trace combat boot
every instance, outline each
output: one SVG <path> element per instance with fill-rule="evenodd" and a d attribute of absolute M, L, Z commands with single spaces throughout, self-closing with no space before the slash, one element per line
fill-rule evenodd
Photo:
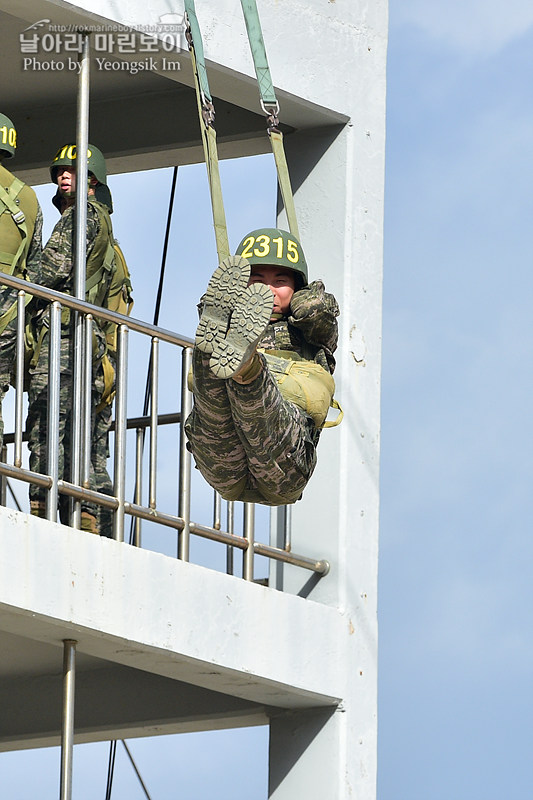
<path fill-rule="evenodd" d="M 211 277 L 205 294 L 202 300 L 202 311 L 195 338 L 195 345 L 202 352 L 209 354 L 213 353 L 217 342 L 224 339 L 228 330 L 231 314 L 241 295 L 247 288 L 251 271 L 248 261 L 240 256 L 230 256 L 221 262 Z"/>
<path fill-rule="evenodd" d="M 46 518 L 46 510 L 45 501 L 37 500 L 30 500 L 30 511 L 31 515 L 36 516 L 42 518 Z"/>
<path fill-rule="evenodd" d="M 235 378 L 241 383 L 249 383 L 258 376 L 262 368 L 262 362 L 256 353 L 256 349 L 263 335 L 271 317 L 274 300 L 273 293 L 267 285 L 255 282 L 242 293 L 232 313 L 228 330 L 224 338 L 217 338 L 209 364 L 211 371 L 219 378 Z"/>
<path fill-rule="evenodd" d="M 87 511 L 82 510 L 81 513 L 80 530 L 91 533 L 99 536 L 99 530 L 96 516 Z"/>

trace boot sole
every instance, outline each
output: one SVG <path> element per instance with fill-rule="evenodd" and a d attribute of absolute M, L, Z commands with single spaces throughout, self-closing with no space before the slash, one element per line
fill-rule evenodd
<path fill-rule="evenodd" d="M 224 340 L 229 327 L 230 317 L 242 294 L 247 288 L 251 270 L 249 262 L 240 256 L 230 256 L 222 261 L 211 277 L 206 291 L 202 313 L 195 335 L 195 344 L 198 349 L 207 354 L 212 354 L 218 341 Z"/>
<path fill-rule="evenodd" d="M 271 317 L 274 299 L 270 288 L 263 284 L 252 284 L 242 293 L 241 298 L 234 309 L 226 336 L 218 341 L 213 351 L 209 365 L 212 372 L 219 378 L 230 378 L 238 372 L 245 363 L 251 359 L 259 342 L 262 337 Z"/>

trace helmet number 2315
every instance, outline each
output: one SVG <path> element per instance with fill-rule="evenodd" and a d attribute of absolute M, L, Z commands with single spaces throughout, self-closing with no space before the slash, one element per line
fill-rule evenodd
<path fill-rule="evenodd" d="M 262 234 L 256 237 L 250 236 L 244 240 L 241 256 L 249 259 L 252 255 L 261 258 L 271 255 L 271 248 L 275 248 L 275 253 L 272 253 L 273 257 L 280 260 L 284 257 L 283 249 L 284 241 L 283 237 L 271 238 L 267 234 Z M 288 238 L 286 244 L 286 257 L 290 262 L 295 263 L 299 262 L 298 244 L 294 241 Z"/>

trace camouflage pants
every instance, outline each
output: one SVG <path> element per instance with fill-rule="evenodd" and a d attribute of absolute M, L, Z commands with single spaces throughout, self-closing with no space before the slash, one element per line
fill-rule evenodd
<path fill-rule="evenodd" d="M 195 348 L 193 360 L 193 378 L 194 408 L 185 425 L 190 447 L 198 467 L 206 481 L 226 499 L 262 503 L 268 505 L 279 505 L 292 503 L 299 499 L 315 467 L 318 432 L 312 422 L 303 411 L 283 398 L 263 359 L 263 370 L 251 384 L 242 385 L 233 380 L 216 378 L 209 369 L 209 358 Z"/>
<path fill-rule="evenodd" d="M 37 365 L 30 372 L 28 415 L 25 428 L 29 434 L 30 470 L 47 475 L 48 383 L 48 334 L 43 339 Z M 111 420 L 111 406 L 107 406 L 97 413 L 104 387 L 103 375 L 101 366 L 98 361 L 93 367 L 93 377 L 91 401 L 91 450 L 89 484 L 90 488 L 111 495 L 114 490 L 107 470 L 108 447 L 107 436 Z M 72 338 L 69 330 L 62 331 L 60 361 L 59 434 L 58 465 L 59 478 L 71 482 L 71 448 L 73 383 L 72 374 Z M 96 517 L 100 534 L 112 536 L 111 513 L 94 503 L 82 502 L 82 510 Z M 31 501 L 45 502 L 46 489 L 31 484 L 29 492 Z M 68 523 L 68 498 L 61 494 L 59 504 L 61 522 Z"/>

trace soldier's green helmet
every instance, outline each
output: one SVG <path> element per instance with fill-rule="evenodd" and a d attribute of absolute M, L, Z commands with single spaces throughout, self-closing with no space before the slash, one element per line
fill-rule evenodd
<path fill-rule="evenodd" d="M 107 181 L 107 174 L 104 156 L 100 150 L 92 144 L 88 144 L 87 161 L 88 171 L 94 175 L 98 182 L 106 185 Z M 50 166 L 51 180 L 57 184 L 56 173 L 59 166 L 76 166 L 76 143 L 70 143 L 62 146 L 57 152 Z"/>
<path fill-rule="evenodd" d="M 111 194 L 107 184 L 107 173 L 105 159 L 101 151 L 95 146 L 89 143 L 87 154 L 87 164 L 88 172 L 92 174 L 99 183 L 95 188 L 95 196 L 98 201 L 106 205 L 112 214 L 113 208 Z M 70 143 L 62 146 L 57 152 L 50 166 L 51 180 L 57 184 L 57 171 L 60 166 L 76 166 L 76 143 Z M 57 194 L 52 202 L 60 209 L 60 202 Z"/>
<path fill-rule="evenodd" d="M 15 155 L 17 135 L 16 129 L 12 121 L 4 114 L 0 113 L 0 151 L 3 151 L 6 157 L 10 158 Z"/>
<path fill-rule="evenodd" d="M 262 228 L 253 231 L 243 238 L 236 250 L 236 254 L 246 258 L 253 265 L 267 265 L 278 266 L 295 272 L 297 276 L 297 289 L 308 284 L 308 274 L 306 260 L 300 243 L 297 238 L 287 231 L 274 228 Z"/>

